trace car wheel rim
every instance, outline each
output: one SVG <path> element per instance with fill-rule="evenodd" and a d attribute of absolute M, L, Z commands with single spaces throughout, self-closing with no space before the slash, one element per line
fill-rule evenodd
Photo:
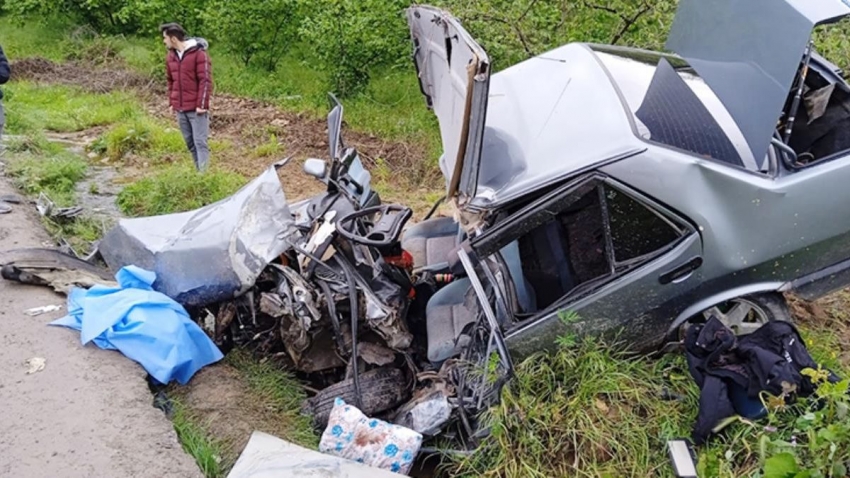
<path fill-rule="evenodd" d="M 703 316 L 707 321 L 712 315 L 722 322 L 725 326 L 734 331 L 736 335 L 746 335 L 754 332 L 763 325 L 769 321 L 767 313 L 758 305 L 746 299 L 734 299 L 721 305 L 710 308 L 704 311 Z"/>

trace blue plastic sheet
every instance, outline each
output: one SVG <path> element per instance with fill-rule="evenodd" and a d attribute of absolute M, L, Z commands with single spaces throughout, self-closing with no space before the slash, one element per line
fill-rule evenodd
<path fill-rule="evenodd" d="M 200 368 L 220 360 L 223 356 L 216 346 L 197 324 L 192 321 L 185 309 L 171 298 L 152 289 L 157 274 L 134 266 L 127 266 L 120 269 L 115 276 L 119 287 L 109 287 L 97 285 L 89 289 L 74 288 L 68 296 L 68 315 L 51 323 L 80 331 L 82 344 L 93 342 L 102 349 L 117 350 L 129 358 L 141 364 L 149 374 L 161 383 L 166 384 L 173 379 L 185 385 Z"/>

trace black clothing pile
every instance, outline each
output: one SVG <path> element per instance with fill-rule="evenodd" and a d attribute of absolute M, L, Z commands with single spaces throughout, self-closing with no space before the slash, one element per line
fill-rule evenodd
<path fill-rule="evenodd" d="M 798 397 L 804 397 L 814 393 L 814 386 L 809 378 L 800 373 L 806 368 L 819 369 L 809 353 L 794 324 L 781 321 L 771 321 L 747 336 L 738 337 L 718 319 L 712 317 L 704 324 L 694 325 L 688 329 L 685 340 L 686 355 L 690 372 L 701 390 L 698 415 L 692 437 L 695 444 L 699 445 L 705 442 L 716 425 L 725 418 L 738 415 L 748 418 L 759 418 L 766 414 L 758 393 L 765 391 L 777 397 L 785 393 L 787 403 Z M 835 382 L 840 379 L 830 372 L 829 381 Z"/>

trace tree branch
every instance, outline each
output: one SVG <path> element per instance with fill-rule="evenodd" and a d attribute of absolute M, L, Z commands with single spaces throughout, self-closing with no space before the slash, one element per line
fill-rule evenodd
<path fill-rule="evenodd" d="M 620 16 L 623 20 L 623 26 L 617 34 L 612 38 L 611 44 L 616 44 L 628 31 L 637 21 L 639 18 L 650 11 L 652 7 L 644 0 L 643 7 L 630 18 L 628 18 L 621 14 Z"/>

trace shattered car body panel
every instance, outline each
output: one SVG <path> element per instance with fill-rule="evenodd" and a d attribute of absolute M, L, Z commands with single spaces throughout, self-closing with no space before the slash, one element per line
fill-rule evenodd
<path fill-rule="evenodd" d="M 121 220 L 116 227 L 109 231 L 100 244 L 100 251 L 109 267 L 116 270 L 127 265 L 136 265 L 155 272 L 158 278 L 153 287 L 187 306 L 200 306 L 233 298 L 245 292 L 254 285 L 255 280 L 269 262 L 290 247 L 297 232 L 276 172 L 277 166 L 272 166 L 232 196 L 194 211 L 151 217 Z"/>
<path fill-rule="evenodd" d="M 850 5 L 842 0 L 681 0 L 668 40 L 667 48 L 678 53 L 693 67 L 719 97 L 742 130 L 755 158 L 764 158 L 771 136 L 796 76 L 801 59 L 814 27 L 819 24 L 834 21 L 850 14 Z"/>

